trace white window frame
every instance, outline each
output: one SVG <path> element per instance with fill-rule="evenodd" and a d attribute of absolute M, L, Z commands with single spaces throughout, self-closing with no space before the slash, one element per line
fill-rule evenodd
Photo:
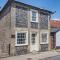
<path fill-rule="evenodd" d="M 40 37 L 40 44 L 48 44 L 49 37 L 49 33 L 47 32 L 41 32 Z M 46 42 L 42 42 L 42 34 L 47 34 L 47 41 Z"/>
<path fill-rule="evenodd" d="M 36 10 L 31 9 L 30 12 L 30 16 L 31 22 L 38 22 L 38 11 Z M 32 13 L 33 11 L 36 12 L 36 21 L 32 21 Z"/>
<path fill-rule="evenodd" d="M 16 30 L 16 33 L 15 38 L 16 36 L 15 46 L 19 46 L 28 45 L 28 31 L 23 31 L 17 32 Z M 26 43 L 22 44 L 17 44 L 17 33 L 26 33 Z"/>

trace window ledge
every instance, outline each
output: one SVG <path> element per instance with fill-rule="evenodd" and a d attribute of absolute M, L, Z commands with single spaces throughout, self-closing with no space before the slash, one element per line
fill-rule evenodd
<path fill-rule="evenodd" d="M 39 23 L 36 21 L 30 21 L 32 22 Z"/>
<path fill-rule="evenodd" d="M 29 44 L 17 44 L 14 46 L 24 46 Z"/>
<path fill-rule="evenodd" d="M 43 42 L 45 43 L 39 43 L 42 44 L 48 44 L 48 42 Z"/>

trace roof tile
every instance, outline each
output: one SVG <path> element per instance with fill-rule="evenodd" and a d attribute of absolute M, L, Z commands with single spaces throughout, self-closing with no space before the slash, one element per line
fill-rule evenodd
<path fill-rule="evenodd" d="M 58 28 L 60 28 L 60 21 L 54 20 L 50 20 L 50 23 L 51 27 Z"/>

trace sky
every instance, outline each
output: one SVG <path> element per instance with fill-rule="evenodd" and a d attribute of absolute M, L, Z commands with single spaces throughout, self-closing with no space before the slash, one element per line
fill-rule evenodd
<path fill-rule="evenodd" d="M 60 0 L 16 0 L 16 1 L 19 1 L 30 5 L 36 6 L 36 7 L 43 8 L 52 11 L 52 12 L 55 12 L 54 14 L 52 15 L 52 19 L 60 19 Z M 3 6 L 6 4 L 7 1 L 9 0 L 0 0 L 0 10 L 2 10 Z M 56 11 L 56 12 L 55 11 Z"/>

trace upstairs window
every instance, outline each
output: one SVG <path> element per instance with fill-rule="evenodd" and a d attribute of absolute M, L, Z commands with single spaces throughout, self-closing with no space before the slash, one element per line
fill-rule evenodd
<path fill-rule="evenodd" d="M 32 21 L 36 21 L 36 12 L 34 11 L 32 11 Z"/>
<path fill-rule="evenodd" d="M 38 22 L 38 11 L 36 10 L 31 10 L 31 22 Z"/>

